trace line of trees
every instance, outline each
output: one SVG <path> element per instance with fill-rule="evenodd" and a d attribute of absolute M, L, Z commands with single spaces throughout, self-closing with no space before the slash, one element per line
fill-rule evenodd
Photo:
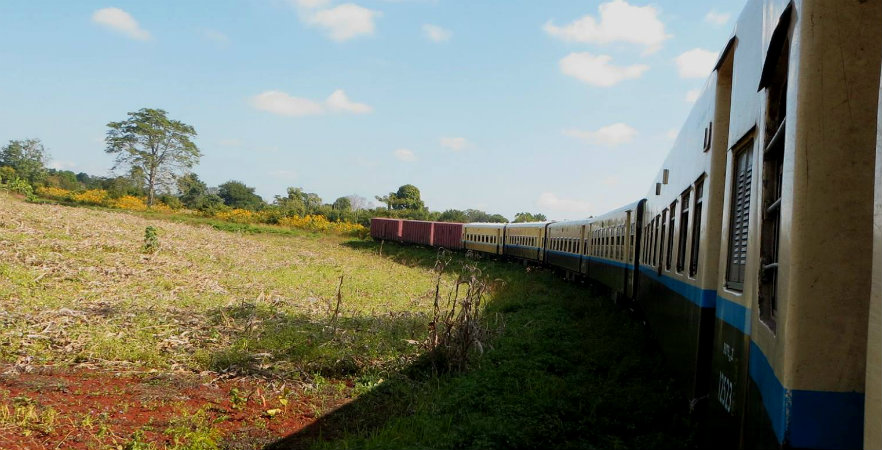
<path fill-rule="evenodd" d="M 321 215 L 332 221 L 344 221 L 368 224 L 370 217 L 390 217 L 453 222 L 509 222 L 504 216 L 474 209 L 460 210 L 452 209 L 441 212 L 430 211 L 421 198 L 420 190 L 412 184 L 401 185 L 398 190 L 375 198 L 386 207 L 376 207 L 364 197 L 353 195 L 337 198 L 333 203 L 325 203 L 320 196 L 297 187 L 288 187 L 285 195 L 276 195 L 269 204 L 242 181 L 230 180 L 216 187 L 208 187 L 192 169 L 203 155 L 194 142 L 197 133 L 193 126 L 168 118 L 165 110 L 145 108 L 129 113 L 126 120 L 108 123 L 105 151 L 115 157 L 114 171 L 119 175 L 105 177 L 48 168 L 49 154 L 39 139 L 12 140 L 0 149 L 0 183 L 8 185 L 13 183 L 32 189 L 51 187 L 72 191 L 105 190 L 112 199 L 128 195 L 145 198 L 148 207 L 160 202 L 172 208 L 185 208 L 211 213 L 232 209 L 261 211 L 278 218 L 296 216 Z M 517 213 L 514 222 L 545 221 L 543 214 Z"/>

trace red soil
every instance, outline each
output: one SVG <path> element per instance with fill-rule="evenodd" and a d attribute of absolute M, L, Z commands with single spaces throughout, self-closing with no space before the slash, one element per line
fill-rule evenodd
<path fill-rule="evenodd" d="M 212 376 L 187 373 L 117 373 L 99 370 L 41 367 L 26 373 L 7 372 L 0 375 L 0 449 L 10 450 L 123 448 L 137 436 L 139 441 L 153 443 L 157 449 L 175 446 L 173 434 L 168 429 L 199 421 L 192 417 L 202 417 L 200 429 L 217 429 L 218 447 L 232 449 L 260 448 L 265 444 L 295 432 L 315 421 L 317 405 L 324 411 L 346 402 L 343 393 L 332 394 L 334 399 L 305 394 L 300 388 L 249 378 L 214 380 Z"/>

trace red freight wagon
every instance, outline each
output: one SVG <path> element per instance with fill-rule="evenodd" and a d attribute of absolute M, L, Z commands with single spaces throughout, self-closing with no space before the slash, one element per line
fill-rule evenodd
<path fill-rule="evenodd" d="M 401 236 L 403 242 L 433 246 L 433 235 L 435 223 L 434 222 L 422 221 L 404 220 L 402 224 L 402 232 Z"/>
<path fill-rule="evenodd" d="M 433 246 L 442 247 L 448 249 L 462 249 L 462 243 L 463 223 L 450 223 L 436 222 L 434 225 Z"/>
<path fill-rule="evenodd" d="M 372 218 L 371 220 L 370 233 L 372 238 L 379 240 L 399 241 L 401 240 L 402 226 L 402 220 L 398 219 L 380 218 Z"/>

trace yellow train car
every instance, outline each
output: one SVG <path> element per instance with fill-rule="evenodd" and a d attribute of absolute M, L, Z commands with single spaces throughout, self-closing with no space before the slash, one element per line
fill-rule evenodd
<path fill-rule="evenodd" d="M 590 222 L 586 221 L 570 221 L 553 223 L 548 226 L 548 232 L 547 247 L 545 260 L 547 264 L 566 270 L 570 274 L 580 274 L 585 247 L 586 228 Z"/>
<path fill-rule="evenodd" d="M 737 22 L 732 48 L 733 74 L 717 289 L 714 364 L 711 375 L 711 414 L 727 424 L 715 432 L 716 440 L 741 447 L 860 448 L 864 442 L 864 390 L 867 356 L 867 314 L 870 299 L 873 223 L 872 209 L 876 144 L 876 122 L 882 38 L 882 1 L 750 0 Z"/>
<path fill-rule="evenodd" d="M 502 255 L 503 245 L 503 236 L 505 228 L 505 224 L 493 223 L 470 223 L 463 226 L 463 245 L 465 249 L 483 253 L 498 255 Z"/>
<path fill-rule="evenodd" d="M 534 222 L 530 223 L 519 223 L 507 224 L 504 229 L 504 238 L 503 255 L 513 257 L 529 261 L 534 261 L 539 262 L 544 261 L 545 255 L 546 229 L 551 222 Z"/>
<path fill-rule="evenodd" d="M 639 229 L 642 223 L 645 200 L 640 200 L 587 221 L 585 232 L 585 247 L 582 261 L 581 272 L 590 278 L 608 287 L 616 296 L 624 298 L 633 298 L 636 292 L 637 249 L 639 244 Z"/>

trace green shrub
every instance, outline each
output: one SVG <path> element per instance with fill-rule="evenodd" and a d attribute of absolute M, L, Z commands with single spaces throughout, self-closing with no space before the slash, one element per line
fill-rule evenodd
<path fill-rule="evenodd" d="M 26 197 L 28 201 L 32 201 L 36 199 L 33 188 L 26 180 L 16 177 L 6 183 L 5 188 L 11 192 L 22 195 Z"/>
<path fill-rule="evenodd" d="M 168 194 L 163 194 L 158 197 L 159 201 L 161 202 L 173 210 L 177 210 L 183 208 L 183 204 L 181 200 L 176 196 Z"/>
<path fill-rule="evenodd" d="M 9 166 L 2 166 L 0 169 L 0 183 L 7 183 L 16 178 L 16 173 L 15 169 Z"/>
<path fill-rule="evenodd" d="M 143 249 L 143 253 L 155 253 L 159 248 L 159 242 L 156 229 L 152 226 L 145 227 L 145 235 Z"/>

